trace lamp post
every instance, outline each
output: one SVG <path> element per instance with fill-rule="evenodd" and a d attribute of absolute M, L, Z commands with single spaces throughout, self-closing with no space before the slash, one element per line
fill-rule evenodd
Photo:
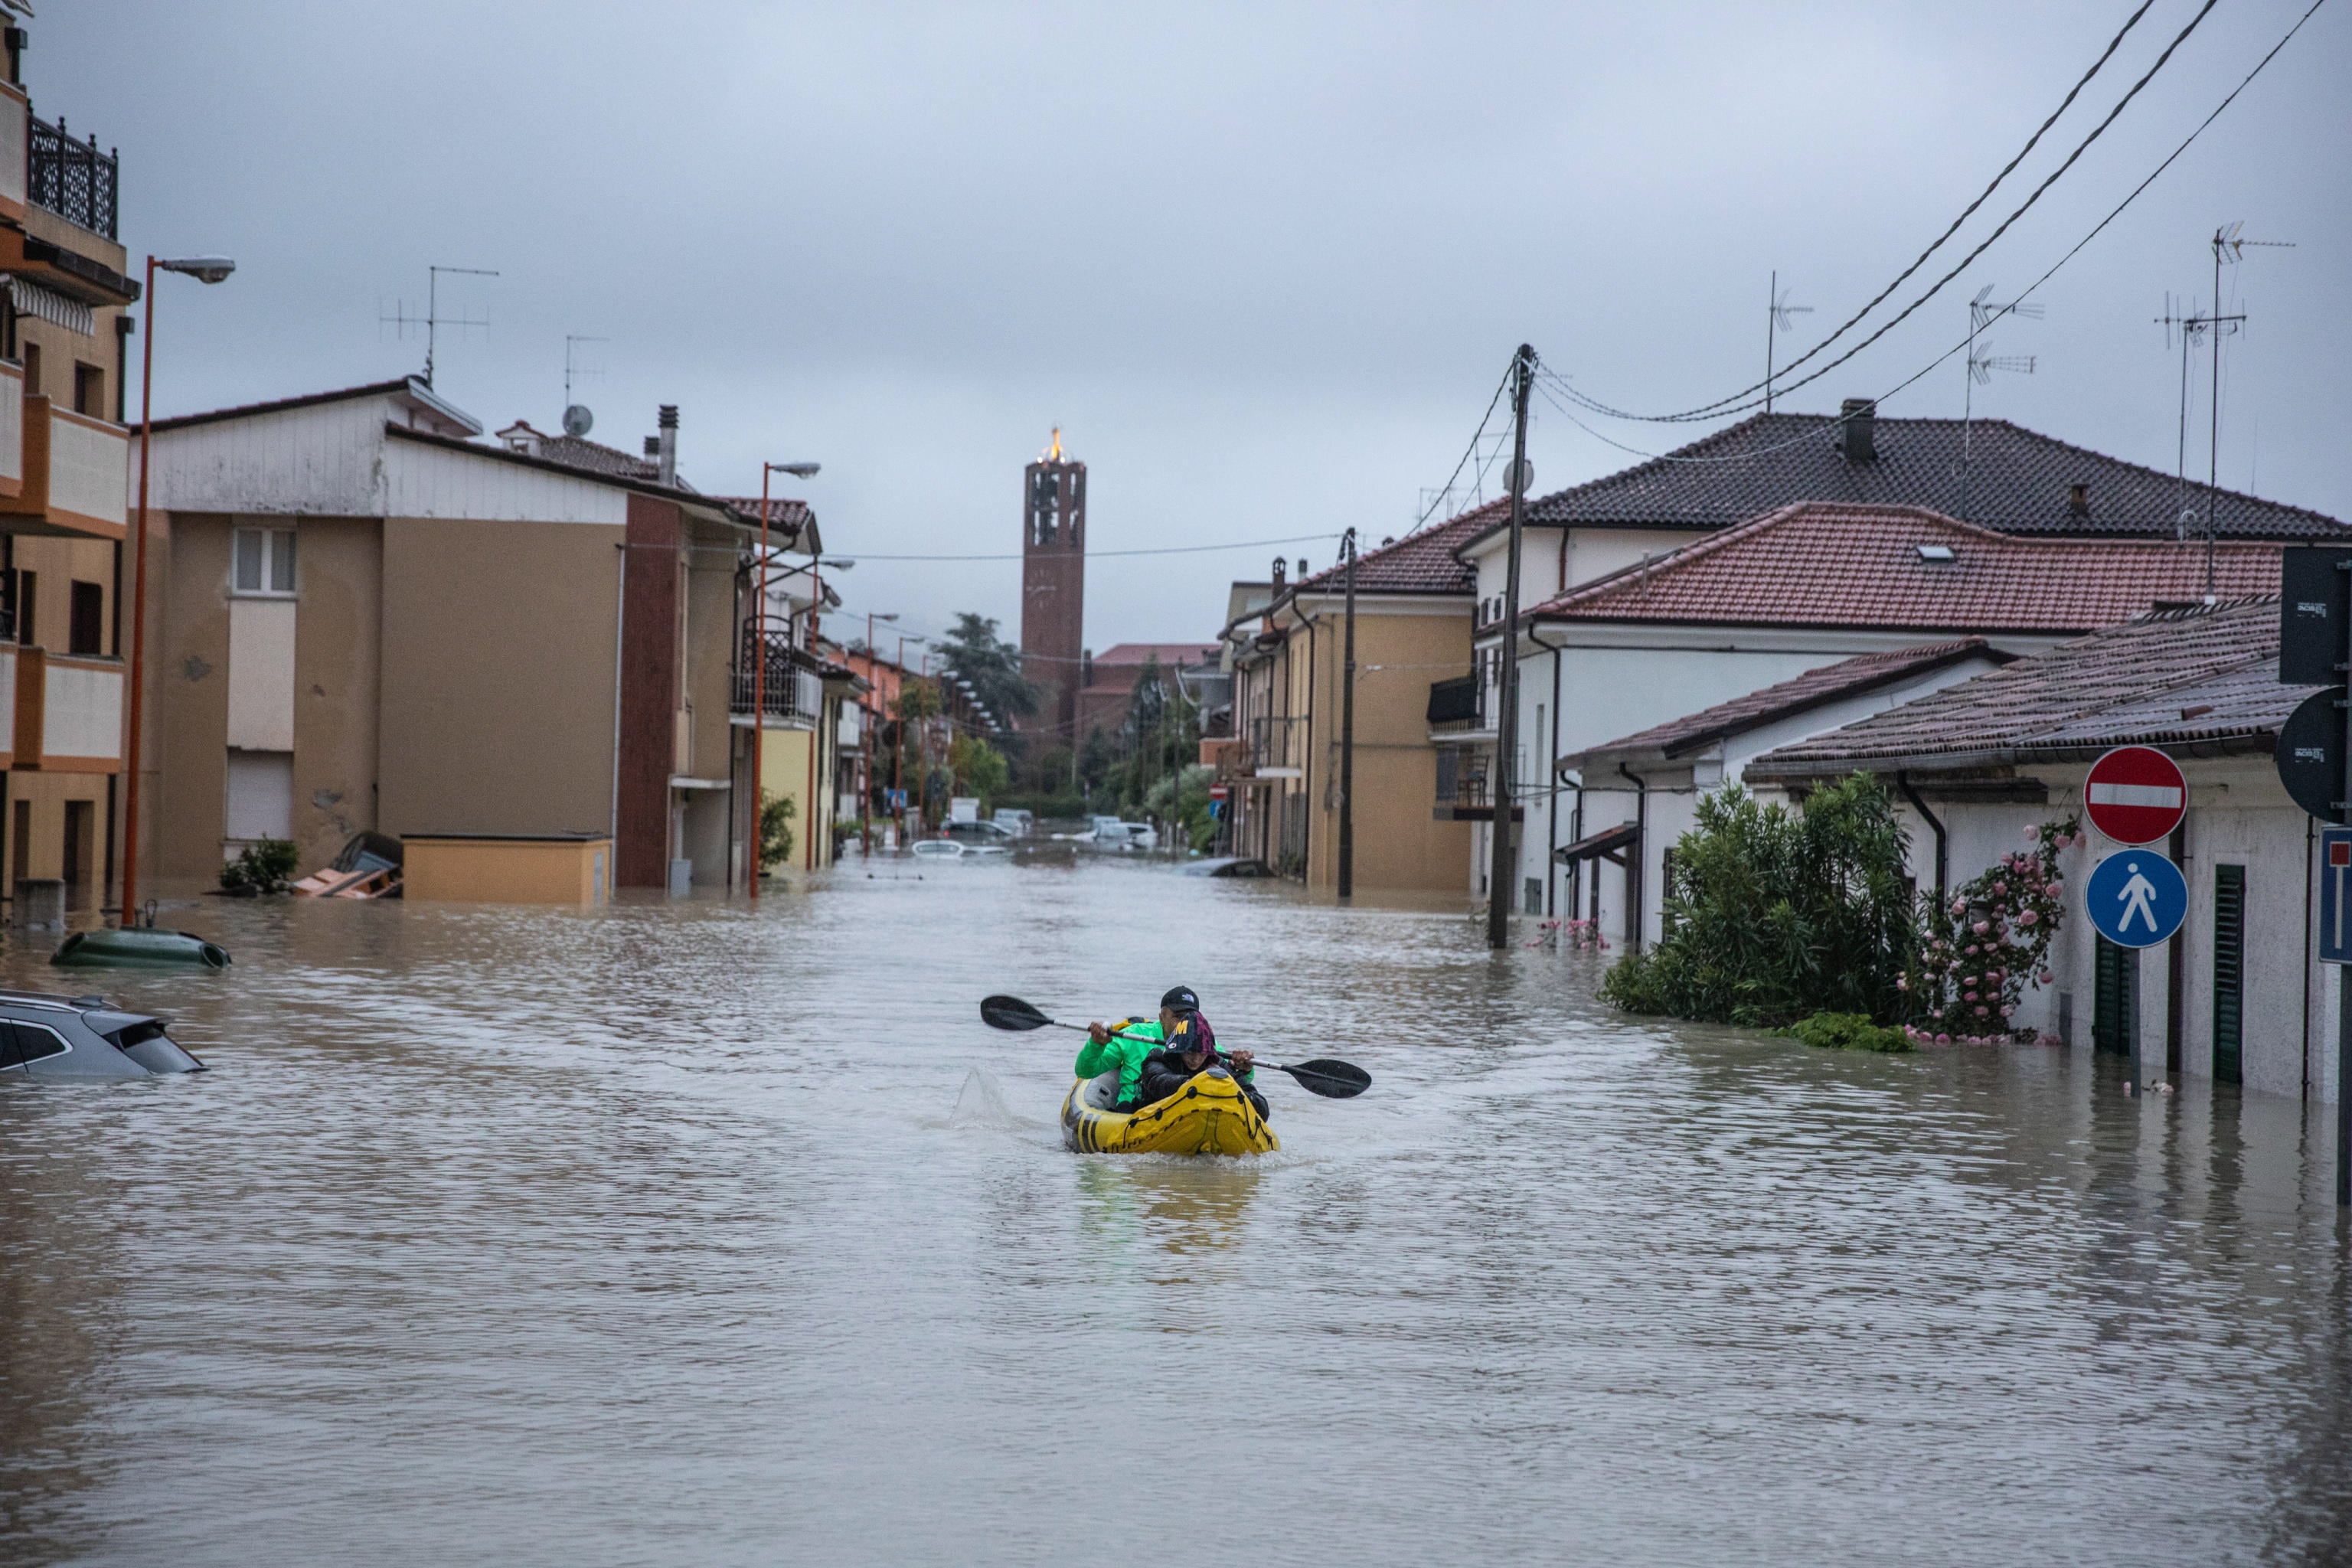
<path fill-rule="evenodd" d="M 753 817 L 751 833 L 753 862 L 748 882 L 750 900 L 757 901 L 764 868 L 764 814 L 763 767 L 765 720 L 766 619 L 769 580 L 771 509 L 770 484 L 772 472 L 783 471 L 803 479 L 814 476 L 822 468 L 815 462 L 772 463 L 761 462 L 761 531 L 754 618 L 753 658 L 754 664 L 753 740 L 751 774 Z"/>
<path fill-rule="evenodd" d="M 154 339 L 152 323 L 155 275 L 159 269 L 194 277 L 205 284 L 216 284 L 234 273 L 235 261 L 219 255 L 163 259 L 151 255 L 146 258 L 142 363 L 141 460 L 131 599 L 132 638 L 126 753 L 127 784 L 122 890 L 117 924 L 135 924 L 143 704 L 144 574 L 148 537 L 149 478 L 152 435 L 152 377 Z"/>

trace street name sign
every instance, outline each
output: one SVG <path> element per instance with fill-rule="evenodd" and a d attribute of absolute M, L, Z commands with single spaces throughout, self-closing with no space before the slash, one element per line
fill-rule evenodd
<path fill-rule="evenodd" d="M 2085 780 L 2084 806 L 2094 826 L 2111 841 L 2128 846 L 2150 845 L 2168 837 L 2182 821 L 2187 803 L 2186 781 L 2177 763 L 2164 752 L 2147 746 L 2124 746 L 2109 751 L 2094 763 Z"/>
<path fill-rule="evenodd" d="M 2188 891 L 2183 875 L 2168 858 L 2150 848 L 2129 848 L 2116 852 L 2098 864 L 2085 883 L 2086 911 L 2100 934 L 2117 946 L 2144 949 L 2165 942 L 2178 931 L 2187 913 Z"/>
<path fill-rule="evenodd" d="M 2319 962 L 2338 964 L 2352 964 L 2352 828 L 2330 827 L 2320 830 L 2320 899 L 2319 927 L 2316 934 Z"/>

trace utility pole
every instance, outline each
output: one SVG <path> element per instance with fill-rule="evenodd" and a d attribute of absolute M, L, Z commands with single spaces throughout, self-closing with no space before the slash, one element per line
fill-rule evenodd
<path fill-rule="evenodd" d="M 1356 529 L 1347 529 L 1342 546 L 1346 552 L 1343 679 L 1339 770 L 1338 893 L 1342 900 L 1352 898 L 1354 838 L 1352 810 L 1352 785 L 1355 714 L 1356 652 L 1356 567 L 1358 550 Z"/>
<path fill-rule="evenodd" d="M 1517 654 L 1525 501 L 1528 472 L 1526 457 L 1528 398 L 1536 353 L 1530 345 L 1521 344 L 1514 358 L 1514 457 L 1508 478 L 1510 498 L 1507 577 L 1498 677 L 1500 687 L 1494 773 L 1494 813 L 1488 886 L 1487 945 L 1496 951 L 1508 946 L 1508 920 L 1516 862 L 1510 829 L 1510 816 L 1515 786 L 1518 670 Z"/>

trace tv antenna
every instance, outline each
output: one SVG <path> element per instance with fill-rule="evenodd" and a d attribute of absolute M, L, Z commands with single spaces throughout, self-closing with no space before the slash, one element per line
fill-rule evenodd
<path fill-rule="evenodd" d="M 1767 372 L 1765 376 L 1763 412 L 1771 413 L 1772 400 L 1771 385 L 1774 371 L 1774 341 L 1777 333 L 1793 330 L 1795 315 L 1811 312 L 1813 308 L 1789 304 L 1786 291 L 1778 288 L 1776 268 L 1771 274 L 1769 290 Z"/>
<path fill-rule="evenodd" d="M 564 410 L 562 416 L 562 426 L 566 435 L 577 438 L 584 437 L 593 426 L 593 414 L 587 407 L 572 401 L 572 386 L 575 374 L 584 376 L 597 374 L 602 372 L 583 367 L 574 367 L 574 348 L 579 343 L 610 342 L 606 337 L 567 333 L 565 339 Z"/>
<path fill-rule="evenodd" d="M 2033 356 L 1991 355 L 1990 343 L 1979 344 L 1979 335 L 1994 321 L 2009 315 L 2027 320 L 2042 320 L 2045 308 L 2038 302 L 2021 301 L 1997 302 L 1991 299 L 1996 286 L 1988 283 L 1969 301 L 1969 323 L 1965 358 L 1963 440 L 1958 518 L 1968 521 L 1968 495 L 1972 458 L 1972 397 L 1975 385 L 1990 384 L 1993 371 L 2033 374 L 2037 362 Z"/>
<path fill-rule="evenodd" d="M 479 328 L 486 330 L 490 326 L 487 318 L 440 318 L 437 310 L 437 279 L 442 273 L 488 277 L 501 276 L 497 270 L 437 265 L 428 267 L 428 308 L 422 319 L 406 313 L 404 303 L 397 303 L 393 316 L 380 316 L 380 321 L 393 323 L 404 337 L 410 327 L 422 326 L 427 334 L 427 348 L 423 378 L 428 386 L 433 385 L 437 331 L 442 324 L 462 329 Z"/>

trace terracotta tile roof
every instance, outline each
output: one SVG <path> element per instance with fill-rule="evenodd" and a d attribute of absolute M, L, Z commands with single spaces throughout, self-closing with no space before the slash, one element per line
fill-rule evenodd
<path fill-rule="evenodd" d="M 1702 539 L 1654 562 L 1580 585 L 1528 612 L 1534 620 L 1837 626 L 1960 632 L 2082 632 L 2126 619 L 2160 603 L 2195 601 L 2204 593 L 2205 551 L 2195 542 L 2032 539 L 1994 533 L 1919 508 L 1811 502 L 1783 509 Z M 2216 592 L 2226 597 L 2277 591 L 2281 554 L 2276 545 L 2228 541 L 2214 550 Z M 1921 557 L 1920 545 L 1947 547 L 1954 559 L 1935 563 Z"/>
<path fill-rule="evenodd" d="M 1850 462 L 1836 447 L 1833 416 L 1773 414 L 1754 416 L 1658 458 L 1530 502 L 1530 521 L 1585 526 L 1719 529 L 1801 499 L 1928 507 L 1954 515 L 1961 514 L 1962 421 L 1876 416 L 1872 458 Z M 1969 456 L 1966 519 L 2000 531 L 2048 535 L 2171 538 L 2185 498 L 2174 476 L 2074 446 L 2000 420 L 1975 420 L 1964 435 Z M 2276 541 L 2343 537 L 2352 527 L 2313 510 L 2223 490 L 2215 506 L 2221 536 Z M 2068 491 L 2075 483 L 2087 486 L 2088 516 L 2073 515 Z M 2191 483 L 2185 502 L 2203 513 L 2206 491 Z"/>
<path fill-rule="evenodd" d="M 1092 656 L 1092 662 L 1097 668 L 1108 665 L 1139 668 L 1148 659 L 1155 658 L 1164 666 L 1181 661 L 1189 665 L 1216 661 L 1221 652 L 1220 645 L 1213 641 L 1177 643 L 1130 643 L 1118 645 Z"/>
<path fill-rule="evenodd" d="M 1424 594 L 1468 595 L 1475 592 L 1475 573 L 1455 557 L 1454 552 L 1499 521 L 1507 521 L 1508 503 L 1507 499 L 1476 508 L 1385 545 L 1361 552 L 1357 562 L 1358 594 Z M 1298 581 L 1298 591 L 1336 592 L 1344 588 L 1344 569 L 1335 565 Z"/>
<path fill-rule="evenodd" d="M 2276 676 L 2279 605 L 2273 595 L 2156 613 L 1950 686 L 1856 724 L 1774 750 L 1750 763 L 1745 772 L 1752 779 L 1822 776 L 1864 768 L 1958 771 L 2028 762 L 2087 759 L 2118 743 L 2266 752 L 2280 724 L 2316 688 L 2279 684 Z"/>
<path fill-rule="evenodd" d="M 1822 666 L 1780 683 L 1559 760 L 1557 766 L 1572 769 L 1646 756 L 1662 761 L 1699 751 L 1725 738 L 1814 709 L 1843 698 L 1891 685 L 1973 658 L 2006 663 L 2015 656 L 1993 648 L 1981 637 L 1968 637 L 1898 650 L 1874 652 Z"/>
<path fill-rule="evenodd" d="M 769 504 L 772 531 L 796 536 L 813 518 L 813 510 L 804 500 L 771 497 Z M 756 525 L 761 516 L 761 499 L 755 495 L 748 497 L 717 496 L 707 498 L 715 503 L 730 509 Z"/>

